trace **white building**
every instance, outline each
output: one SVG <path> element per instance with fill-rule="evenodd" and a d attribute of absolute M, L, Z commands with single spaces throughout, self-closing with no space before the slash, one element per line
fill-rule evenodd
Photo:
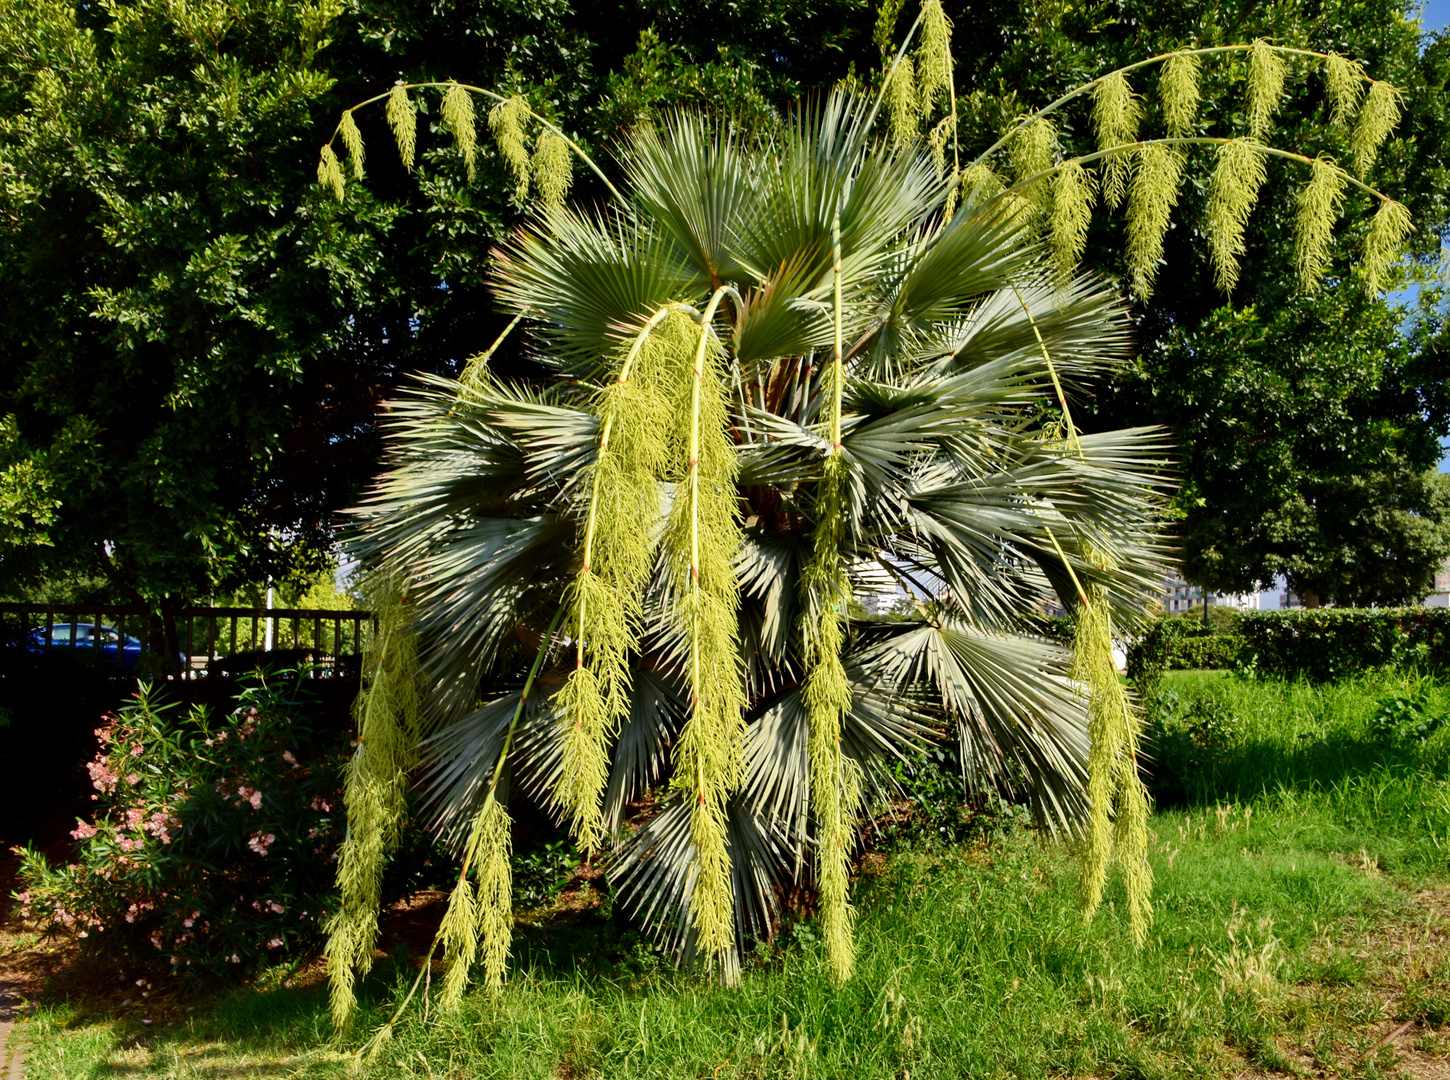
<path fill-rule="evenodd" d="M 1435 572 L 1433 591 L 1422 601 L 1422 605 L 1428 607 L 1450 607 L 1450 557 L 1446 558 Z"/>
<path fill-rule="evenodd" d="M 1165 614 L 1176 615 L 1202 609 L 1204 605 L 1204 591 L 1202 587 L 1189 584 L 1175 568 L 1171 568 L 1165 579 L 1160 601 Z M 1235 594 L 1208 593 L 1208 606 L 1225 606 L 1243 610 L 1259 610 L 1261 597 L 1257 593 Z"/>

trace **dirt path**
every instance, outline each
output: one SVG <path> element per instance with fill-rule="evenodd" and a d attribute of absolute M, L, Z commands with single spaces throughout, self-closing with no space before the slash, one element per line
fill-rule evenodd
<path fill-rule="evenodd" d="M 0 1080 L 22 1080 L 24 1074 L 23 1057 L 16 1040 L 12 1037 L 14 1027 L 19 1015 L 19 994 L 9 983 L 0 981 Z"/>
<path fill-rule="evenodd" d="M 23 1080 L 23 1058 L 14 1029 L 21 1019 L 24 1004 L 39 988 L 38 981 L 33 979 L 28 961 L 30 957 L 18 927 L 9 919 L 10 895 L 13 888 L 15 870 L 18 860 L 8 850 L 0 850 L 0 1080 Z"/>

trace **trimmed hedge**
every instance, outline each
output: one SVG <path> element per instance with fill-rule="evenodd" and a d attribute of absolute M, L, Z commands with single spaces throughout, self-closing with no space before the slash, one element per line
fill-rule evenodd
<path fill-rule="evenodd" d="M 1185 669 L 1214 669 L 1235 667 L 1243 642 L 1241 636 L 1230 634 L 1183 638 L 1178 644 L 1177 652 L 1171 659 L 1170 667 Z"/>
<path fill-rule="evenodd" d="M 1242 642 L 1236 634 L 1223 635 L 1207 634 L 1196 620 L 1176 619 L 1159 619 L 1137 642 L 1127 650 L 1127 675 L 1143 690 L 1155 684 L 1164 670 L 1234 667 Z"/>
<path fill-rule="evenodd" d="M 1327 681 L 1363 670 L 1386 667 L 1418 666 L 1434 670 L 1450 669 L 1450 608 L 1413 608 L 1371 609 L 1329 608 L 1272 612 L 1244 612 L 1237 623 L 1244 644 L 1239 659 L 1264 674 Z"/>

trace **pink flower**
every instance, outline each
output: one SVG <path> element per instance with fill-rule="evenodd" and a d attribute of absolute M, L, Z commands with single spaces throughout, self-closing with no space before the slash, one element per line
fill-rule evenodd
<path fill-rule="evenodd" d="M 87 769 L 90 775 L 93 785 L 99 792 L 108 793 L 114 790 L 118 781 L 118 777 L 110 768 L 108 762 L 104 757 L 98 756 L 95 760 L 87 764 Z"/>
<path fill-rule="evenodd" d="M 133 772 L 127 775 L 126 780 L 129 785 L 133 786 L 137 784 L 140 778 L 138 774 Z"/>
<path fill-rule="evenodd" d="M 78 827 L 69 834 L 76 839 L 87 839 L 96 835 L 98 830 L 92 825 L 78 819 Z"/>
<path fill-rule="evenodd" d="M 164 844 L 168 844 L 172 841 L 169 829 L 180 827 L 180 821 L 165 810 L 158 810 L 153 813 L 143 826 Z"/>
<path fill-rule="evenodd" d="M 283 759 L 291 765 L 295 769 L 300 767 L 295 757 L 290 750 L 283 753 Z"/>
<path fill-rule="evenodd" d="M 139 808 L 132 808 L 126 812 L 126 826 L 133 829 L 140 828 L 145 818 L 145 811 Z"/>
<path fill-rule="evenodd" d="M 315 810 L 319 810 L 323 812 L 330 812 L 331 806 L 329 802 L 319 796 L 314 796 L 311 802 L 311 809 Z"/>
<path fill-rule="evenodd" d="M 275 834 L 271 833 L 263 834 L 259 832 L 254 832 L 251 836 L 248 843 L 249 848 L 259 855 L 266 855 L 269 847 L 276 839 Z"/>
<path fill-rule="evenodd" d="M 269 901 L 267 905 L 268 909 L 274 914 L 283 914 L 285 911 L 285 907 L 275 901 Z"/>
<path fill-rule="evenodd" d="M 260 791 L 253 791 L 248 801 L 249 801 L 254 810 L 258 810 L 261 808 L 262 800 L 262 795 Z"/>
<path fill-rule="evenodd" d="M 274 937 L 267 942 L 267 948 L 272 949 L 281 947 L 284 943 L 282 939 Z"/>

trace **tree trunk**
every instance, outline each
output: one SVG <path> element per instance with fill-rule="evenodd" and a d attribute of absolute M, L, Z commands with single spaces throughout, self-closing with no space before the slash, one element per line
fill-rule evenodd
<path fill-rule="evenodd" d="M 176 613 L 182 605 L 175 601 L 164 601 L 159 609 L 145 598 L 136 587 L 135 583 L 106 551 L 104 544 L 98 544 L 96 550 L 99 563 L 108 580 L 134 604 L 148 610 L 148 642 L 152 653 L 157 654 L 155 670 L 166 675 L 179 674 L 181 666 L 177 659 L 180 649 L 176 620 Z M 160 648 L 155 647 L 159 640 Z"/>

